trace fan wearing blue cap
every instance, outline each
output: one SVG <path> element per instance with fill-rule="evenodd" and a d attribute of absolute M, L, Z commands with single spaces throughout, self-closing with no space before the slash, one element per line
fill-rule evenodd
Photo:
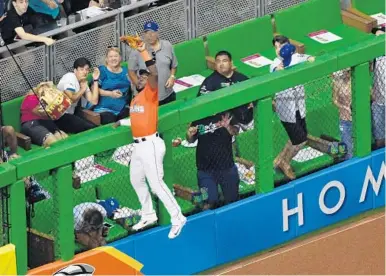
<path fill-rule="evenodd" d="M 158 73 L 158 85 L 159 105 L 166 104 L 176 100 L 176 95 L 173 89 L 178 62 L 172 44 L 168 41 L 159 38 L 159 25 L 154 21 L 148 21 L 144 23 L 143 30 L 144 31 L 143 35 L 147 50 L 152 54 L 154 59 L 155 59 Z M 129 66 L 129 77 L 133 84 L 137 87 L 139 82 L 139 78 L 138 74 L 139 70 L 146 70 L 147 67 L 136 51 L 130 55 Z"/>
<path fill-rule="evenodd" d="M 307 143 L 308 137 L 305 118 L 306 114 L 305 93 L 303 85 L 299 85 L 295 87 L 287 89 L 276 94 L 273 104 L 274 108 L 284 127 L 290 139 L 287 143 L 284 148 L 274 160 L 274 168 L 280 168 L 287 177 L 292 180 L 296 178 L 296 176 L 290 165 L 292 159 L 302 148 Z M 273 42 L 277 56 L 270 67 L 270 72 L 275 72 L 306 61 L 314 62 L 314 57 L 307 55 L 298 54 L 294 45 L 292 45 L 287 37 L 279 35 L 274 37 Z"/>

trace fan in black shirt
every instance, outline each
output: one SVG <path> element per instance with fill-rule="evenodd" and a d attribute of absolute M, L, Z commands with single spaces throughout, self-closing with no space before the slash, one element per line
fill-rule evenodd
<path fill-rule="evenodd" d="M 28 40 L 36 42 L 42 42 L 46 44 L 46 45 L 50 45 L 54 43 L 52 39 L 47 37 L 35 35 L 25 32 L 24 26 L 28 23 L 28 15 L 30 12 L 28 9 L 28 0 L 12 0 L 12 4 L 11 8 L 7 13 L 7 17 L 2 21 L 1 28 L 1 35 L 5 43 L 8 44 L 15 42 L 15 38 L 19 39 Z"/>
<path fill-rule="evenodd" d="M 196 164 L 198 172 L 198 183 L 200 187 L 206 189 L 208 193 L 208 208 L 214 208 L 219 204 L 218 185 L 221 185 L 226 204 L 238 200 L 239 180 L 238 171 L 233 160 L 232 137 L 238 134 L 240 121 L 247 123 L 253 119 L 253 110 L 247 105 L 241 107 L 199 120 L 192 123 L 189 128 L 187 134 L 187 141 L 192 142 L 198 139 L 196 154 Z M 200 88 L 198 96 L 204 95 L 220 89 L 248 79 L 246 76 L 232 70 L 232 62 L 230 53 L 221 50 L 216 56 L 216 71 L 206 78 Z M 248 114 L 252 110 L 252 115 Z"/>

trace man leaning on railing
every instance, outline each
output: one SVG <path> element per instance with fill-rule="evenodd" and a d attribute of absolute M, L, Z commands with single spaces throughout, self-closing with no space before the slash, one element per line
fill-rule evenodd
<path fill-rule="evenodd" d="M 27 40 L 35 42 L 42 42 L 47 45 L 51 45 L 54 43 L 53 39 L 46 37 L 32 34 L 25 31 L 24 27 L 30 19 L 27 12 L 29 3 L 28 0 L 12 0 L 11 7 L 2 23 L 1 30 L 1 35 L 3 39 L 6 44 L 10 44 L 18 40 Z M 20 47 L 17 49 L 12 50 L 16 53 L 22 52 L 26 50 L 26 47 Z M 4 52 L 3 55 L 4 57 L 9 56 L 8 52 Z"/>

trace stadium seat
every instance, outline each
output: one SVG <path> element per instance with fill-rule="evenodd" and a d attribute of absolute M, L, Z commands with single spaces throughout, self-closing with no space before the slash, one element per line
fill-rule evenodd
<path fill-rule="evenodd" d="M 178 68 L 176 74 L 177 79 L 190 76 L 197 74 L 206 77 L 210 75 L 213 71 L 208 64 L 205 54 L 205 50 L 204 43 L 202 38 L 196 38 L 191 40 L 174 45 L 174 50 L 178 60 Z M 198 92 L 199 86 L 195 86 L 182 91 L 177 92 L 177 99 L 191 99 L 196 97 Z"/>
<path fill-rule="evenodd" d="M 364 40 L 372 38 L 372 36 L 364 32 L 358 30 L 353 27 L 343 24 L 339 0 L 311 0 L 304 3 L 278 12 L 274 14 L 275 24 L 277 32 L 292 38 L 305 44 L 307 54 L 316 55 L 316 56 L 352 45 Z M 342 39 L 328 43 L 320 43 L 309 37 L 311 33 L 322 31 L 325 30 L 334 34 L 342 38 Z"/>
<path fill-rule="evenodd" d="M 370 1 L 364 0 L 351 0 L 350 6 L 341 14 L 345 14 L 344 18 L 344 23 L 357 28 L 358 29 L 369 33 L 372 29 L 378 25 L 377 18 L 373 15 L 380 14 L 385 15 L 385 0 L 374 0 Z"/>
<path fill-rule="evenodd" d="M 351 0 L 351 8 L 355 9 L 359 11 L 368 15 L 373 15 L 378 13 L 382 13 L 385 14 L 385 1 L 383 0 Z"/>
<path fill-rule="evenodd" d="M 267 66 L 256 68 L 246 64 L 242 60 L 242 59 L 255 54 L 258 54 L 272 60 L 274 59 L 276 55 L 272 44 L 272 40 L 274 35 L 270 16 L 268 15 L 263 17 L 246 21 L 224 29 L 211 34 L 207 35 L 208 50 L 210 56 L 213 57 L 221 50 L 225 50 L 230 52 L 232 56 L 234 64 L 238 71 L 250 77 L 253 77 L 269 73 L 269 70 Z"/>
<path fill-rule="evenodd" d="M 18 145 L 25 150 L 29 150 L 34 147 L 35 148 L 39 146 L 33 145 L 32 145 L 30 137 L 27 136 L 20 133 L 21 124 L 20 121 L 20 108 L 24 97 L 22 96 L 6 102 L 2 103 L 3 121 L 4 125 L 12 126 L 15 129 L 18 140 Z"/>

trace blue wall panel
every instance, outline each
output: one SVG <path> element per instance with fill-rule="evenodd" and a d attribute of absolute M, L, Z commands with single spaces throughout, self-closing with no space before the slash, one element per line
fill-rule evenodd
<path fill-rule="evenodd" d="M 385 172 L 380 173 L 381 166 L 385 159 L 384 151 L 380 150 L 365 158 L 356 158 L 292 182 L 267 194 L 254 196 L 213 211 L 208 211 L 189 217 L 188 222 L 180 236 L 174 240 L 168 240 L 168 233 L 171 227 L 159 227 L 129 237 L 116 242 L 111 245 L 144 264 L 143 274 L 194 274 L 266 249 L 285 242 L 307 233 L 340 221 L 352 216 L 373 208 L 384 206 L 385 202 Z M 340 184 L 346 193 L 342 206 L 333 214 L 324 214 L 320 207 L 319 198 L 321 191 L 331 182 Z M 339 200 L 340 193 L 336 187 L 332 187 L 325 192 L 324 202 L 327 208 L 333 208 Z M 303 211 L 303 225 L 298 225 L 300 216 L 296 214 L 288 216 L 288 230 L 284 228 L 287 217 L 282 214 L 286 203 L 288 211 L 300 205 L 299 196 L 301 195 Z M 369 179 L 369 170 L 375 179 L 372 185 L 370 180 L 363 202 L 359 202 L 367 174 Z M 378 196 L 374 191 L 378 184 L 379 188 Z"/>
<path fill-rule="evenodd" d="M 135 259 L 136 258 L 135 249 L 135 244 L 134 246 L 135 241 L 134 236 L 130 236 L 130 237 L 125 238 L 112 243 L 107 245 L 114 247 L 119 250 L 129 256 Z"/>
<path fill-rule="evenodd" d="M 214 214 L 212 210 L 195 216 L 190 216 L 188 221 L 180 235 L 176 239 L 170 240 L 168 237 L 170 227 L 159 227 L 153 230 L 136 235 L 135 246 L 136 259 L 145 265 L 142 272 L 148 275 L 153 274 L 193 274 L 210 268 L 216 265 L 216 251 Z"/>
<path fill-rule="evenodd" d="M 256 196 L 252 197 L 222 208 L 216 211 L 216 231 L 218 250 L 218 264 L 222 264 L 254 253 L 261 250 L 268 248 L 292 239 L 296 236 L 296 225 L 297 221 L 294 215 L 290 220 L 288 232 L 283 232 L 281 215 L 282 209 L 282 198 L 293 198 L 293 185 L 289 184 L 281 188 L 276 189 L 274 193 Z"/>
<path fill-rule="evenodd" d="M 338 222 L 357 214 L 373 208 L 373 197 L 368 197 L 361 205 L 359 202 L 360 195 L 363 182 L 363 178 L 369 165 L 371 165 L 371 157 L 358 159 L 355 158 L 351 160 L 314 174 L 295 182 L 294 187 L 295 194 L 302 193 L 303 197 L 304 224 L 299 227 L 298 234 L 301 235 Z M 319 198 L 322 191 L 332 181 L 340 184 L 345 193 L 342 206 L 333 214 L 325 214 L 322 210 L 322 206 L 319 202 Z M 325 194 L 323 201 L 326 207 L 333 208 L 338 203 L 340 195 L 338 188 L 332 187 Z"/>
<path fill-rule="evenodd" d="M 376 182 L 380 183 L 380 188 L 377 196 L 370 183 L 367 192 L 367 196 L 373 195 L 374 199 L 374 208 L 377 208 L 385 205 L 385 191 L 386 187 L 385 180 L 385 173 L 386 175 L 384 163 L 385 165 L 385 151 L 386 150 L 382 149 L 373 153 L 372 158 L 372 164 L 371 169 L 373 175 Z M 381 169 L 382 167 L 383 171 L 382 173 Z"/>

